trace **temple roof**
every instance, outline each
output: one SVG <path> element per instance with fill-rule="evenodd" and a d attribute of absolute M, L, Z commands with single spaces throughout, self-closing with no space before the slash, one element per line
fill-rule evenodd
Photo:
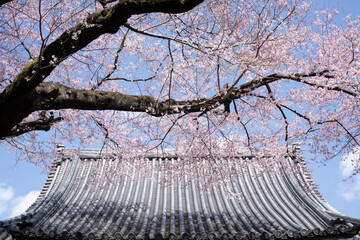
<path fill-rule="evenodd" d="M 334 239 L 359 239 L 360 219 L 344 216 L 328 204 L 317 191 L 303 161 L 294 161 L 294 157 L 284 157 L 280 171 L 262 171 L 249 164 L 237 168 L 226 186 L 216 185 L 203 186 L 206 184 L 198 173 L 199 168 L 193 167 L 195 174 L 188 171 L 176 176 L 171 168 L 161 168 L 167 162 L 182 162 L 176 155 L 165 158 L 151 157 L 136 159 L 150 171 L 145 174 L 140 174 L 135 164 L 128 166 L 121 171 L 111 171 L 120 163 L 109 155 L 100 154 L 99 150 L 80 150 L 65 149 L 61 153 L 50 174 L 40 195 L 34 204 L 23 215 L 0 222 L 0 239 L 161 239 L 290 239 L 295 238 Z M 248 157 L 228 158 L 227 161 L 247 161 Z"/>

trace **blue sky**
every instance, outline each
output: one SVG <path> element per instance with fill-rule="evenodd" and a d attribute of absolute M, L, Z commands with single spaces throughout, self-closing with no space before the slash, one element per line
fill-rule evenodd
<path fill-rule="evenodd" d="M 47 177 L 42 171 L 42 167 L 36 167 L 30 163 L 16 161 L 16 153 L 8 153 L 5 147 L 0 146 L 0 219 L 2 219 L 17 215 L 24 211 L 37 197 Z M 331 205 L 344 214 L 360 218 L 360 176 L 356 177 L 349 181 L 343 181 L 350 170 L 346 162 L 340 162 L 341 156 L 339 158 L 329 162 L 326 166 L 322 166 L 312 163 L 308 165 L 312 170 L 314 181 L 318 186 L 320 192 L 323 196 Z M 319 8 L 329 8 L 333 7 L 337 8 L 340 12 L 338 20 L 341 21 L 341 17 L 349 13 L 355 16 L 360 15 L 360 0 L 317 0 Z"/>

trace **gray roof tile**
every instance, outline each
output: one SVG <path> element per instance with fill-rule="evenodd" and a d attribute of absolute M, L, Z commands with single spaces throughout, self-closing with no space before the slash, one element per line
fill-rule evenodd
<path fill-rule="evenodd" d="M 239 195 L 239 199 L 229 198 L 223 186 L 207 186 L 208 193 L 203 191 L 205 183 L 199 178 L 193 178 L 187 174 L 183 176 L 171 176 L 171 172 L 155 170 L 148 176 L 141 176 L 135 167 L 122 176 L 109 174 L 109 169 L 115 168 L 116 161 L 109 158 L 99 158 L 99 150 L 65 150 L 62 158 L 57 161 L 37 201 L 21 216 L 0 222 L 0 240 L 23 239 L 35 238 L 76 239 L 202 239 L 253 239 L 313 237 L 338 237 L 343 239 L 355 235 L 359 230 L 360 219 L 343 216 L 328 204 L 318 192 L 306 192 L 304 187 L 314 187 L 310 177 L 307 173 L 304 162 L 296 163 L 289 159 L 284 160 L 283 165 L 288 171 L 270 172 L 262 172 L 251 166 L 237 168 L 227 187 Z M 181 161 L 174 156 L 168 159 L 139 159 L 149 167 L 163 164 L 167 161 Z M 298 164 L 300 171 L 289 171 L 294 164 Z M 163 184 L 165 177 L 172 177 L 169 184 Z M 193 174 L 197 174 L 200 169 L 194 168 Z"/>

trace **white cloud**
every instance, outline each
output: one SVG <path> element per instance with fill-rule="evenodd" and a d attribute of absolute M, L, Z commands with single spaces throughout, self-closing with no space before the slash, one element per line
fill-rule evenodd
<path fill-rule="evenodd" d="M 339 185 L 340 187 L 340 196 L 345 200 L 349 202 L 352 201 L 356 200 L 360 200 L 360 174 L 353 175 L 354 172 L 358 169 L 359 169 L 360 161 L 360 149 L 358 148 L 357 148 L 347 155 L 343 157 L 340 163 L 339 168 L 342 177 L 346 179 L 348 181 L 343 182 Z"/>
<path fill-rule="evenodd" d="M 344 156 L 340 162 L 340 169 L 342 177 L 344 177 L 346 178 L 353 174 L 354 169 L 359 167 L 360 149 L 354 149 L 353 151 L 348 154 Z"/>
<path fill-rule="evenodd" d="M 19 215 L 25 212 L 35 201 L 39 195 L 40 193 L 40 191 L 31 191 L 25 196 L 16 198 L 15 203 L 15 204 L 12 209 L 10 217 L 18 216 Z"/>
<path fill-rule="evenodd" d="M 357 177 L 354 177 L 353 181 L 340 184 L 340 194 L 344 199 L 345 200 L 349 202 L 352 201 L 356 200 L 360 200 L 360 176 L 355 176 Z"/>
<path fill-rule="evenodd" d="M 16 196 L 15 193 L 14 189 L 12 186 L 8 186 L 5 182 L 0 182 L 0 219 L 5 219 L 7 218 L 16 216 L 21 214 L 24 213 L 31 204 L 34 203 L 40 193 L 40 191 L 33 191 L 27 192 L 29 193 L 24 196 Z"/>
<path fill-rule="evenodd" d="M 10 186 L 8 186 L 4 183 L 0 183 L 0 214 L 1 214 L 8 210 L 8 206 L 10 202 L 14 195 L 14 191 L 12 187 Z"/>

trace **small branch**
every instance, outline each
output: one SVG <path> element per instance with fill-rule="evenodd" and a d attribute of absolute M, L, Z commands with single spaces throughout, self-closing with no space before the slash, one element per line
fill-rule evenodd
<path fill-rule="evenodd" d="M 120 53 L 123 49 L 125 45 L 125 41 L 129 31 L 129 29 L 124 35 L 120 44 L 120 46 L 117 51 L 116 54 L 113 65 L 112 70 L 103 78 L 99 81 L 98 81 L 96 85 L 91 88 L 91 90 L 94 90 L 101 86 L 104 82 L 109 80 L 110 76 L 117 70 L 118 66 L 117 67 L 118 60 Z"/>
<path fill-rule="evenodd" d="M 174 67 L 174 61 L 171 48 L 171 43 L 169 39 L 168 42 L 168 48 L 171 61 L 171 67 L 170 71 L 169 84 L 168 99 L 171 99 L 171 92 L 172 82 Z"/>
<path fill-rule="evenodd" d="M 355 92 L 345 89 L 339 86 L 333 86 L 333 87 L 325 85 L 314 83 L 303 79 L 299 80 L 291 79 L 314 87 L 323 88 L 321 89 L 326 89 L 335 91 L 342 92 L 355 97 L 359 96 L 359 94 Z"/>
<path fill-rule="evenodd" d="M 251 145 L 251 140 L 250 135 L 246 126 L 247 125 L 243 123 L 240 118 L 237 108 L 235 101 L 233 101 L 233 105 L 234 105 L 235 112 L 238 116 L 238 118 L 237 118 L 240 123 L 244 129 L 247 136 L 247 143 L 249 144 L 247 144 L 250 149 Z"/>
<path fill-rule="evenodd" d="M 311 122 L 310 118 L 306 116 L 291 108 L 285 105 L 281 104 L 280 103 L 281 107 L 285 108 L 290 111 L 292 112 L 298 116 L 308 121 L 308 122 L 310 126 L 312 125 Z"/>
<path fill-rule="evenodd" d="M 63 120 L 63 119 L 64 118 L 60 117 L 55 118 L 52 113 L 51 111 L 51 116 L 47 118 L 45 120 L 43 116 L 42 116 L 37 120 L 34 121 L 21 123 L 12 128 L 11 131 L 7 137 L 13 137 L 17 136 L 33 131 L 49 131 L 54 124 Z"/>
<path fill-rule="evenodd" d="M 277 28 L 279 28 L 279 26 L 280 26 L 294 13 L 297 8 L 296 4 L 295 6 L 293 6 L 291 10 L 287 15 L 287 16 L 280 21 L 271 31 L 261 43 L 258 47 L 257 50 L 255 57 L 256 58 L 258 57 L 260 50 L 265 43 L 268 42 L 269 38 L 271 37 L 273 33 L 275 33 Z"/>
<path fill-rule="evenodd" d="M 318 121 L 314 122 L 314 124 L 321 125 L 328 123 L 337 123 L 347 134 L 356 144 L 360 146 L 360 143 L 356 140 L 356 136 L 353 135 L 340 121 L 336 119 L 331 119 L 333 120 Z M 306 120 L 310 126 L 309 130 L 306 132 L 308 133 L 315 130 L 313 128 L 313 123 L 308 116 L 305 115 L 300 113 L 297 111 L 287 106 L 282 104 L 278 104 L 280 108 L 281 107 L 285 108 L 288 110 L 292 112 L 298 116 Z M 269 98 L 268 98 L 264 96 L 258 95 L 252 93 L 249 95 L 265 99 L 266 99 L 270 101 Z"/>
<path fill-rule="evenodd" d="M 345 131 L 354 142 L 359 146 L 360 146 L 359 142 L 356 139 L 354 135 L 353 137 L 353 133 L 352 135 L 347 128 L 338 120 L 334 119 L 336 120 L 332 120 L 320 121 L 316 123 L 318 124 L 322 125 L 320 124 L 333 123 L 337 123 L 340 127 L 344 129 Z"/>
<path fill-rule="evenodd" d="M 151 37 L 162 39 L 170 41 L 173 41 L 190 47 L 205 54 L 209 54 L 208 53 L 198 47 L 197 47 L 193 45 L 192 44 L 180 39 L 174 38 L 169 37 L 161 35 L 150 33 L 144 31 L 131 26 L 130 24 L 126 23 L 125 22 L 124 26 L 131 30 L 131 31 Z"/>
<path fill-rule="evenodd" d="M 171 131 L 173 127 L 177 124 L 178 120 L 187 115 L 188 114 L 184 114 L 179 116 L 172 122 L 172 124 L 168 129 L 164 136 L 162 138 L 160 142 L 154 147 L 148 150 L 149 151 L 150 151 L 157 148 L 162 145 L 165 140 L 167 136 Z"/>
<path fill-rule="evenodd" d="M 91 117 L 99 128 L 101 129 L 104 134 L 104 144 L 103 144 L 101 149 L 100 151 L 101 153 L 103 149 L 107 140 L 108 140 L 112 143 L 116 145 L 118 145 L 116 141 L 109 137 L 109 131 L 107 127 L 93 116 L 91 116 Z"/>
<path fill-rule="evenodd" d="M 230 88 L 231 89 L 233 89 L 239 82 L 248 70 L 249 69 L 247 69 L 243 70 L 243 71 L 235 81 Z"/>
<path fill-rule="evenodd" d="M 217 79 L 218 90 L 220 93 L 221 88 L 220 81 L 220 65 L 219 56 L 217 56 L 217 63 L 216 67 Z"/>
<path fill-rule="evenodd" d="M 117 77 L 113 78 L 108 78 L 104 81 L 119 81 L 134 82 L 144 82 L 152 80 L 156 77 L 154 76 L 156 75 L 152 76 L 148 78 L 133 79 L 129 79 L 121 77 L 115 78 Z"/>
<path fill-rule="evenodd" d="M 281 107 L 282 106 L 278 104 L 275 99 L 273 95 L 270 87 L 269 84 L 267 84 L 265 85 L 270 96 L 271 101 L 273 102 L 280 112 L 284 120 L 285 124 L 285 142 L 287 145 L 288 137 L 288 129 L 289 125 L 287 117 Z"/>

